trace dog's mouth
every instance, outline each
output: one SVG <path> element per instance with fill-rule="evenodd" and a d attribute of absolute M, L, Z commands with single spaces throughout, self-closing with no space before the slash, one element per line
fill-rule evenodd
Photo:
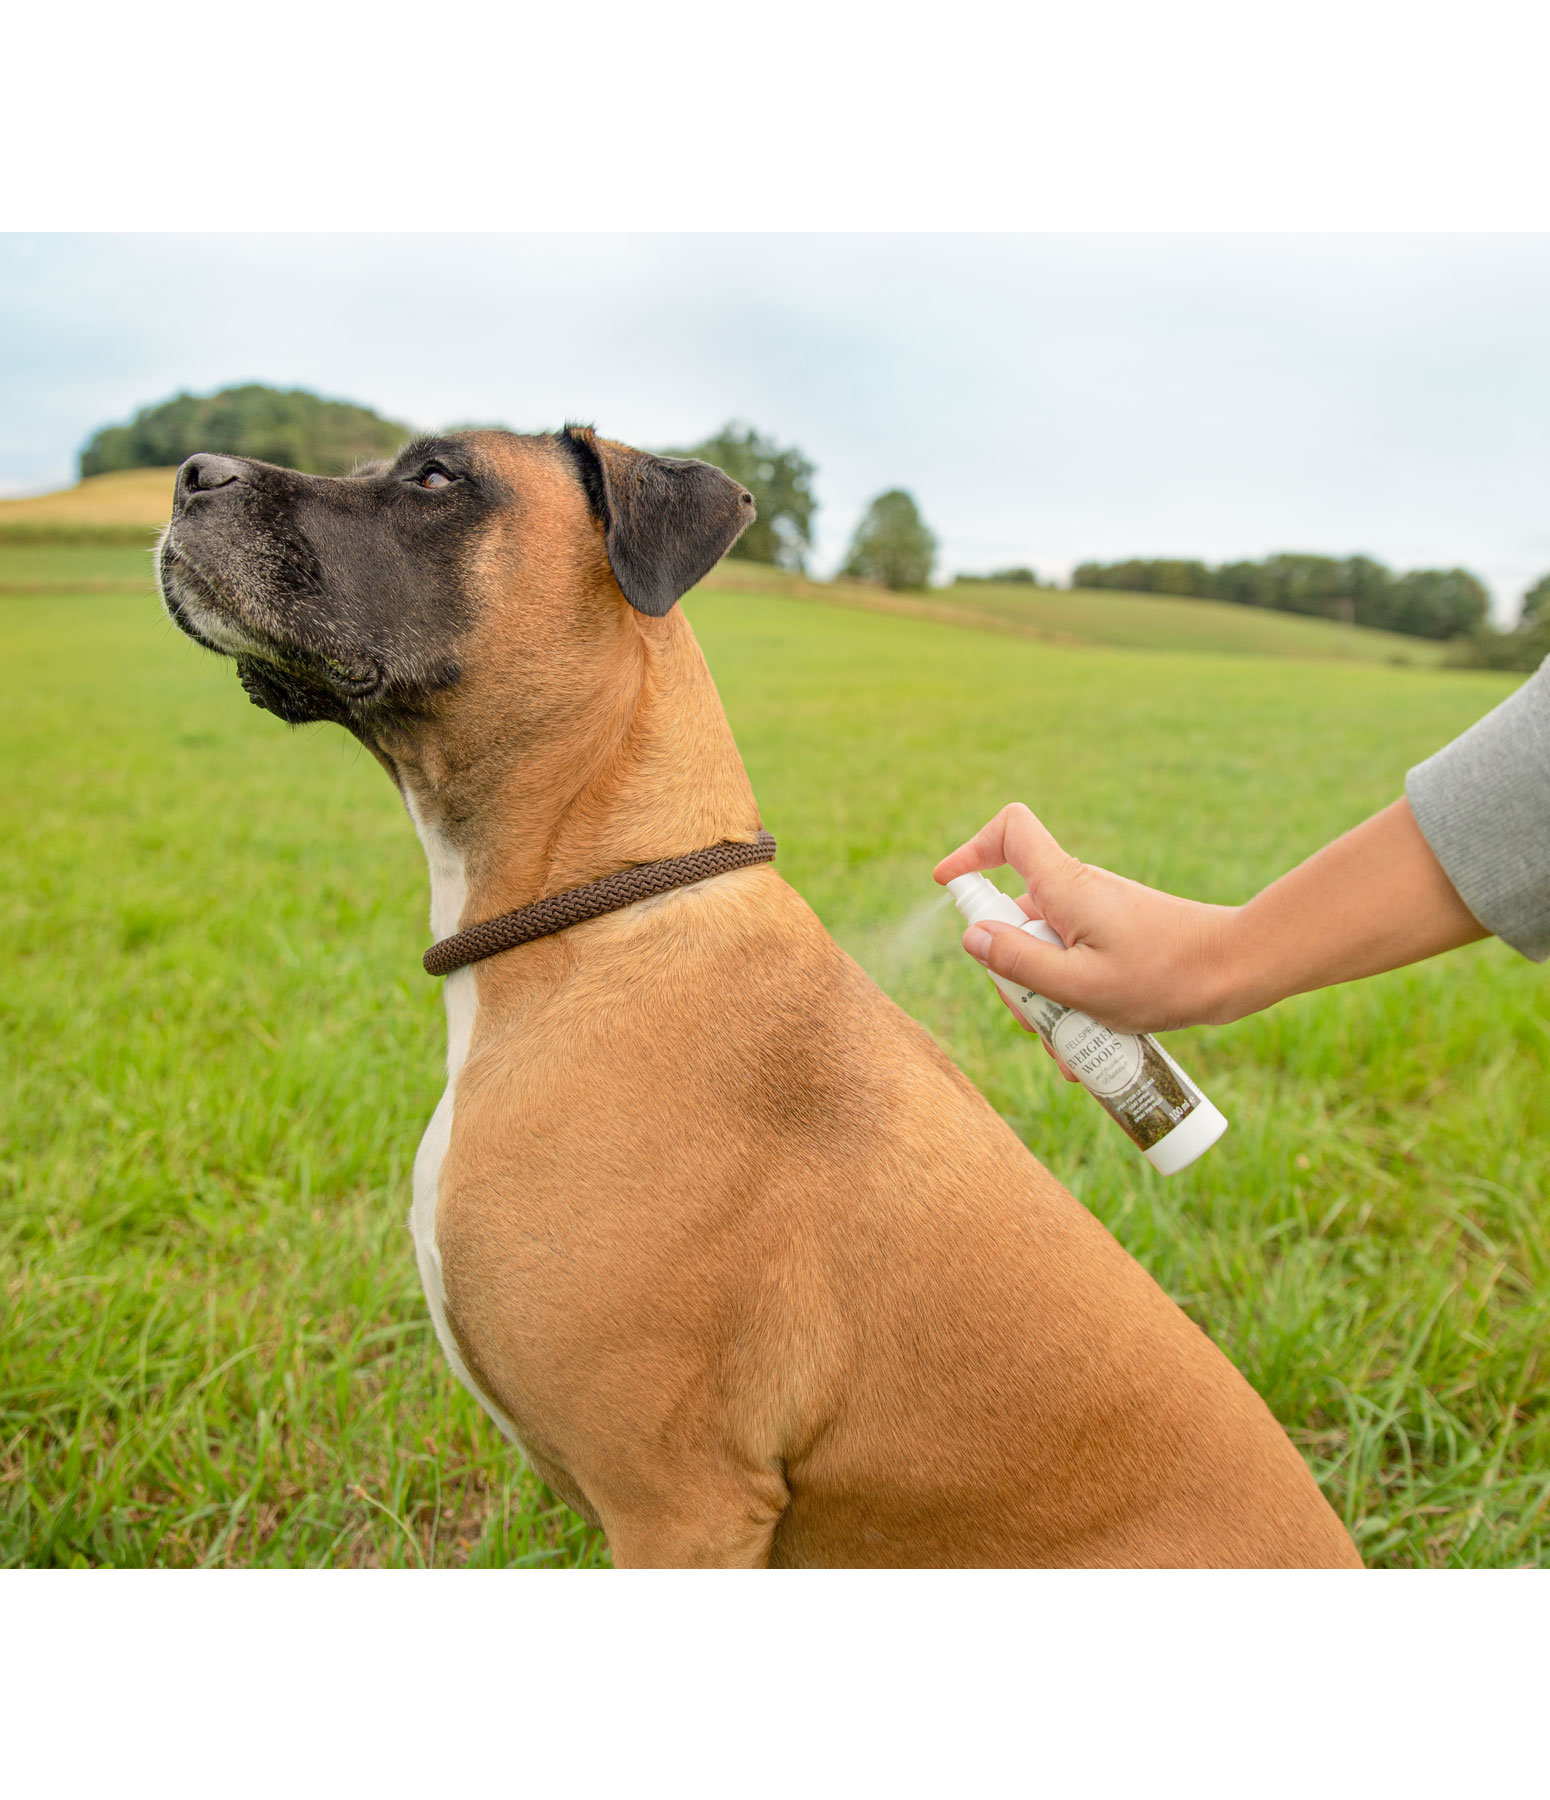
<path fill-rule="evenodd" d="M 254 661 L 269 665 L 280 673 L 323 685 L 350 702 L 368 700 L 384 686 L 383 670 L 373 662 L 346 660 L 323 650 L 289 641 L 254 621 L 250 612 L 176 542 L 169 527 L 157 549 L 156 568 L 159 589 L 167 615 L 179 630 L 208 650 L 246 664 Z"/>

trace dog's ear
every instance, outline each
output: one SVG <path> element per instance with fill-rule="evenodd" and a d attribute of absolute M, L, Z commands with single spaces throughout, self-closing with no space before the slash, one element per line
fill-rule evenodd
<path fill-rule="evenodd" d="M 597 436 L 591 427 L 567 425 L 561 437 L 573 457 L 596 518 L 604 525 L 607 554 L 615 578 L 627 601 L 641 613 L 660 617 L 721 558 L 755 517 L 753 495 L 714 466 L 697 460 L 656 456 Z"/>

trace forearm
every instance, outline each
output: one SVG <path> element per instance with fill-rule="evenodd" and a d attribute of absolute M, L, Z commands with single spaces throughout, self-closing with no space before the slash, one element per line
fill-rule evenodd
<path fill-rule="evenodd" d="M 1216 998 L 1210 1014 L 1220 1022 L 1238 1018 L 1290 995 L 1367 976 L 1423 959 L 1490 935 L 1464 905 L 1413 818 L 1407 801 L 1402 798 L 1327 846 L 1240 908 L 1225 910 Z"/>

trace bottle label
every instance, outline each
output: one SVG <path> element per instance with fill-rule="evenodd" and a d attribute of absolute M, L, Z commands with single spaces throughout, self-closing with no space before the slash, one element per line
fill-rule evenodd
<path fill-rule="evenodd" d="M 1065 1064 L 1091 1092 L 1102 1097 L 1114 1097 L 1131 1087 L 1141 1073 L 1143 1062 L 1142 1040 L 1136 1035 L 1114 1033 L 1080 1012 L 1066 1012 L 1051 1032 L 1052 1045 Z"/>
<path fill-rule="evenodd" d="M 1086 1015 L 1007 982 L 1003 990 L 1082 1084 L 1094 1095 L 1143 1151 L 1159 1142 L 1198 1106 L 1203 1096 L 1158 1042 L 1148 1035 L 1116 1033 Z"/>

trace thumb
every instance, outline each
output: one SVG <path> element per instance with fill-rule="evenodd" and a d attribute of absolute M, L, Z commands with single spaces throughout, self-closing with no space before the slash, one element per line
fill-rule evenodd
<path fill-rule="evenodd" d="M 1069 997 L 1069 951 L 1040 940 L 1008 923 L 991 920 L 969 928 L 963 935 L 963 949 L 993 973 L 1061 1004 L 1079 1004 Z"/>

